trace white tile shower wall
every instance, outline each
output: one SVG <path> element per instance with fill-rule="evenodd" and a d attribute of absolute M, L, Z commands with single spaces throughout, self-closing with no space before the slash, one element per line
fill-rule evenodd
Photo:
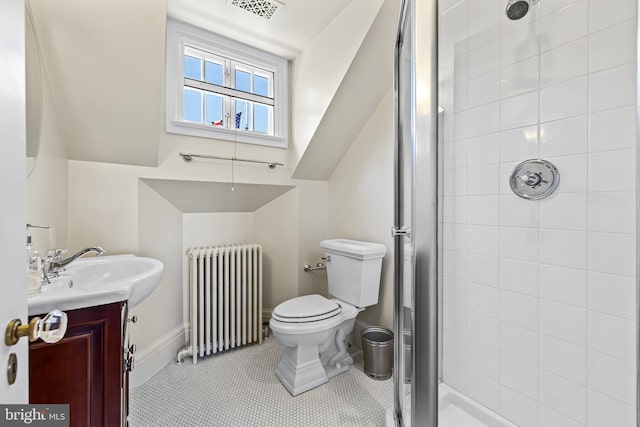
<path fill-rule="evenodd" d="M 504 15 L 505 0 L 440 1 L 440 95 L 446 118 L 442 145 L 444 190 L 442 197 L 443 207 L 444 381 L 522 426 L 635 426 L 635 265 L 636 35 L 636 0 L 618 0 L 614 6 L 609 0 L 541 0 L 524 19 L 509 22 Z M 510 192 L 508 176 L 515 163 L 531 158 L 546 158 L 560 169 L 561 183 L 556 193 L 541 201 L 524 201 Z"/>

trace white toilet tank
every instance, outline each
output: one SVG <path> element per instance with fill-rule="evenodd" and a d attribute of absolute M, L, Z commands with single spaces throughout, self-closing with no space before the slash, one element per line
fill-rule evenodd
<path fill-rule="evenodd" d="M 386 247 L 382 244 L 343 239 L 323 240 L 320 245 L 325 253 L 328 279 L 329 293 L 337 298 L 357 307 L 365 307 L 377 304 L 378 300 L 382 261 L 386 252 Z"/>

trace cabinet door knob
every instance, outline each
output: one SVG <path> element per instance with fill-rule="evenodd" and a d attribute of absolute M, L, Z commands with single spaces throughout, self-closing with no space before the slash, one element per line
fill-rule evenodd
<path fill-rule="evenodd" d="M 61 340 L 66 333 L 68 320 L 67 314 L 59 310 L 53 310 L 42 319 L 39 317 L 34 317 L 27 325 L 23 325 L 19 319 L 14 319 L 9 322 L 5 331 L 5 345 L 10 346 L 16 345 L 21 337 L 28 337 L 29 341 L 33 342 L 39 339 L 47 343 L 55 343 Z"/>

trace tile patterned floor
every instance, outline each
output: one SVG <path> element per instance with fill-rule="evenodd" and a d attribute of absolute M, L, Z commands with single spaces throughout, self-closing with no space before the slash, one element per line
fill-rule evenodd
<path fill-rule="evenodd" d="M 300 427 L 385 426 L 385 410 L 392 405 L 392 380 L 378 381 L 369 378 L 364 374 L 361 358 L 345 373 L 330 379 L 328 383 L 293 398 L 276 379 L 274 370 L 283 352 L 274 337 L 269 337 L 261 346 L 254 345 L 238 349 L 199 361 L 195 367 L 188 358 L 183 365 L 168 365 L 141 387 L 131 390 L 129 419 L 131 427 L 228 426 L 251 427 L 273 426 L 282 427 Z"/>

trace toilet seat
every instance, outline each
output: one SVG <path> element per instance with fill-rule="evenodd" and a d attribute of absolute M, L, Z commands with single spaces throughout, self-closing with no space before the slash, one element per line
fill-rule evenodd
<path fill-rule="evenodd" d="M 314 294 L 299 297 L 288 300 L 280 304 L 274 309 L 272 317 L 279 322 L 288 323 L 311 323 L 329 319 L 338 315 L 343 311 L 341 305 L 320 295 Z"/>
<path fill-rule="evenodd" d="M 356 317 L 358 313 L 365 309 L 356 307 L 337 299 L 333 299 L 329 300 L 319 295 L 309 295 L 286 301 L 275 308 L 270 323 L 271 330 L 275 333 L 290 335 L 301 335 L 329 330 L 344 321 Z M 308 307 L 306 312 L 301 310 L 307 304 L 292 303 L 295 309 L 291 310 L 288 303 L 294 300 L 303 299 L 302 303 L 309 303 L 308 297 L 320 297 L 311 299 L 323 305 L 315 307 Z M 337 306 L 338 310 L 333 312 Z M 318 314 L 323 311 L 326 313 Z"/>

